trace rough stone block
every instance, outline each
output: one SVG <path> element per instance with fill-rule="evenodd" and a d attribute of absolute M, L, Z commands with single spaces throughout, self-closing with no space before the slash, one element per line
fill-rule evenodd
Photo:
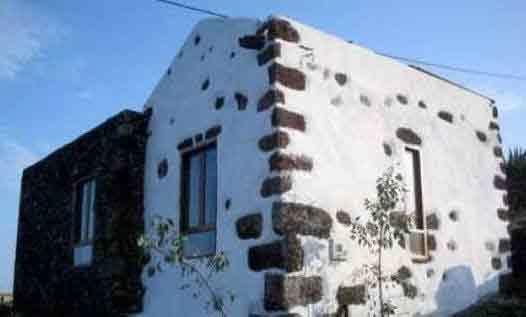
<path fill-rule="evenodd" d="M 397 137 L 401 140 L 408 144 L 417 145 L 421 145 L 422 141 L 420 137 L 412 130 L 408 128 L 398 128 L 396 132 Z"/>
<path fill-rule="evenodd" d="M 330 232 L 332 227 L 332 217 L 323 209 L 300 203 L 280 202 L 275 202 L 273 205 L 272 215 L 273 227 L 276 233 L 281 234 L 297 234 L 313 236 L 326 239 L 330 236 Z"/>
<path fill-rule="evenodd" d="M 306 129 L 306 123 L 303 115 L 288 111 L 282 108 L 275 107 L 273 111 L 271 120 L 273 127 L 283 127 L 293 129 L 304 132 Z"/>
<path fill-rule="evenodd" d="M 258 106 L 257 111 L 260 112 L 271 108 L 279 103 L 285 103 L 285 98 L 284 94 L 281 90 L 277 89 L 271 89 L 265 93 L 260 99 L 258 103 Z"/>
<path fill-rule="evenodd" d="M 340 223 L 346 226 L 349 226 L 351 223 L 351 218 L 349 214 L 346 212 L 341 210 L 336 213 L 336 218 L 338 221 Z"/>
<path fill-rule="evenodd" d="M 306 86 L 306 77 L 304 73 L 297 69 L 284 66 L 278 63 L 274 63 L 268 68 L 269 80 L 270 84 L 280 83 L 282 85 L 291 89 L 298 90 L 305 90 Z"/>
<path fill-rule="evenodd" d="M 302 155 L 301 156 L 286 154 L 278 152 L 274 152 L 269 159 L 269 163 L 270 171 L 289 171 L 296 170 L 311 171 L 313 167 L 312 159 L 306 156 Z"/>
<path fill-rule="evenodd" d="M 366 303 L 366 289 L 365 285 L 362 284 L 348 287 L 339 286 L 337 293 L 337 301 L 339 305 L 362 305 Z"/>
<path fill-rule="evenodd" d="M 443 120 L 450 123 L 453 123 L 453 116 L 450 112 L 446 111 L 439 111 L 438 113 L 438 117 Z"/>
<path fill-rule="evenodd" d="M 278 311 L 287 310 L 296 306 L 305 306 L 310 304 L 314 304 L 321 301 L 323 293 L 322 277 L 316 276 L 307 277 L 301 276 L 287 276 L 279 274 L 274 274 L 268 273 L 265 277 L 264 305 L 266 310 L 271 311 Z"/>
<path fill-rule="evenodd" d="M 286 132 L 282 131 L 277 131 L 272 134 L 265 136 L 260 139 L 258 143 L 259 149 L 264 152 L 272 151 L 278 149 L 283 149 L 287 147 L 290 142 L 290 137 Z"/>
<path fill-rule="evenodd" d="M 251 270 L 258 271 L 273 269 L 282 269 L 288 272 L 296 272 L 303 269 L 304 252 L 301 246 L 300 240 L 295 235 L 288 235 L 284 239 L 265 244 L 251 247 L 248 252 L 248 263 Z"/>
<path fill-rule="evenodd" d="M 292 188 L 292 180 L 290 176 L 276 176 L 265 179 L 262 185 L 260 192 L 261 196 L 265 198 L 270 196 L 284 193 L 288 191 Z"/>
<path fill-rule="evenodd" d="M 237 233 L 239 238 L 243 240 L 250 239 L 258 239 L 261 235 L 263 224 L 263 220 L 262 215 L 258 213 L 259 214 L 253 214 L 242 217 L 238 219 L 236 223 L 236 227 Z"/>
<path fill-rule="evenodd" d="M 257 58 L 258 60 L 258 65 L 260 66 L 264 65 L 270 61 L 274 59 L 279 58 L 281 55 L 281 44 L 277 43 L 272 43 L 260 53 L 259 53 Z"/>
<path fill-rule="evenodd" d="M 300 42 L 300 36 L 298 31 L 292 26 L 290 22 L 280 19 L 271 19 L 266 25 L 268 39 L 270 40 L 281 39 L 285 41 L 296 43 Z"/>

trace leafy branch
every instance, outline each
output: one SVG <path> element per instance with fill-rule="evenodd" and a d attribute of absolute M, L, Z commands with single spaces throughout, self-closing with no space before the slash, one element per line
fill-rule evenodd
<path fill-rule="evenodd" d="M 382 316 L 394 314 L 396 307 L 388 301 L 384 301 L 383 290 L 384 285 L 389 279 L 405 287 L 408 281 L 396 277 L 396 275 L 388 276 L 384 274 L 383 265 L 383 252 L 392 248 L 395 241 L 399 242 L 404 238 L 404 234 L 408 233 L 412 225 L 410 216 L 402 226 L 393 226 L 390 220 L 392 212 L 404 201 L 404 197 L 407 190 L 401 174 L 395 174 L 393 167 L 389 167 L 376 181 L 376 197 L 375 200 L 365 199 L 364 206 L 369 215 L 364 225 L 358 216 L 350 223 L 350 229 L 351 239 L 357 241 L 358 245 L 367 249 L 376 257 L 375 264 L 365 264 L 362 269 L 362 274 L 366 279 L 367 284 L 373 288 L 378 287 L 378 301 L 380 305 L 380 316 Z"/>
<path fill-rule="evenodd" d="M 138 244 L 142 249 L 145 255 L 145 262 L 148 263 L 147 272 L 148 277 L 153 277 L 156 273 L 164 271 L 166 265 L 180 267 L 182 276 L 189 281 L 183 283 L 180 287 L 181 290 L 191 289 L 192 285 L 197 286 L 197 290 L 193 292 L 193 297 L 197 298 L 202 295 L 200 290 L 204 289 L 208 298 L 206 302 L 206 309 L 211 308 L 222 316 L 226 316 L 224 296 L 217 290 L 211 286 L 211 281 L 215 275 L 225 271 L 228 267 L 230 263 L 223 251 L 210 256 L 189 259 L 184 256 L 184 243 L 188 240 L 186 236 L 178 234 L 173 219 L 155 216 L 151 224 L 153 230 L 139 238 Z M 235 295 L 230 291 L 226 291 L 231 304 L 235 299 Z"/>

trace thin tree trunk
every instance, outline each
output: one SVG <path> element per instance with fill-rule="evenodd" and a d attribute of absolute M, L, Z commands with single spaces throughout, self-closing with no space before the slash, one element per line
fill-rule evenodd
<path fill-rule="evenodd" d="M 382 239 L 383 235 L 382 230 L 380 230 L 379 235 L 379 239 L 378 244 L 379 248 L 378 257 L 378 280 L 379 294 L 380 314 L 381 317 L 384 317 L 383 297 L 382 280 Z"/>

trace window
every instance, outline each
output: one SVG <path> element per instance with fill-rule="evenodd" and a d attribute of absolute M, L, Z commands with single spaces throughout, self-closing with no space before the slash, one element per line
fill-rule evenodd
<path fill-rule="evenodd" d="M 185 257 L 191 257 L 204 256 L 214 254 L 216 249 L 216 225 L 217 203 L 217 147 L 215 142 L 183 154 L 182 159 L 182 179 L 181 230 L 187 237 L 183 247 Z"/>
<path fill-rule="evenodd" d="M 408 210 L 414 213 L 415 228 L 414 229 L 410 236 L 410 250 L 414 253 L 421 256 L 427 256 L 426 238 L 425 229 L 425 220 L 423 207 L 422 190 L 421 162 L 420 157 L 420 153 L 418 150 L 411 148 L 406 148 L 405 155 L 406 153 L 406 180 L 408 192 L 407 200 L 406 202 Z"/>
<path fill-rule="evenodd" d="M 75 246 L 74 255 L 74 259 L 75 265 L 87 265 L 91 264 L 93 248 L 92 246 L 95 232 L 95 213 L 96 191 L 96 180 L 92 179 L 80 183 L 76 186 L 74 226 L 74 242 Z"/>

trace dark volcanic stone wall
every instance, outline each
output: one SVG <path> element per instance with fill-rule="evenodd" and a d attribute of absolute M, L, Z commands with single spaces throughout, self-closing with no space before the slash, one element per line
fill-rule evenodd
<path fill-rule="evenodd" d="M 141 279 L 140 251 L 137 245 L 137 238 L 143 231 L 143 186 L 145 157 L 146 131 L 149 115 L 126 110 L 120 113 L 25 170 L 23 174 L 19 219 L 14 291 L 15 308 L 25 316 L 117 316 L 123 313 L 141 310 L 143 289 Z M 93 261 L 90 267 L 75 267 L 73 260 L 73 202 L 75 183 L 87 177 L 96 177 L 96 216 Z"/>

